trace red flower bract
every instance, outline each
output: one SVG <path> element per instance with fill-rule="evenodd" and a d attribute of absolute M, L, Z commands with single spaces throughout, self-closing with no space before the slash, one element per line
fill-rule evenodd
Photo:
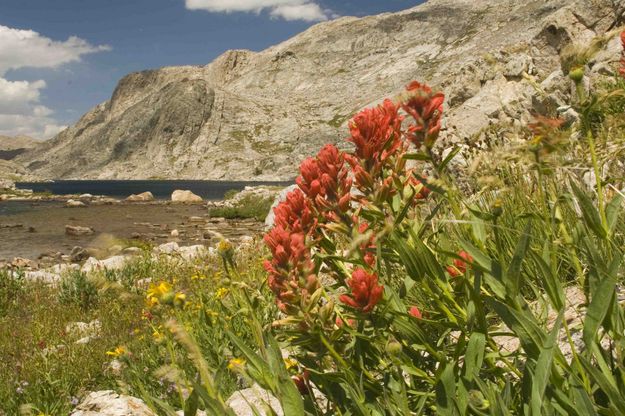
<path fill-rule="evenodd" d="M 443 111 L 444 93 L 434 93 L 430 87 L 415 81 L 407 86 L 408 96 L 406 100 L 402 103 L 402 108 L 415 120 L 415 124 L 411 125 L 408 129 L 409 133 L 409 139 L 419 148 L 423 143 L 428 148 L 432 146 L 439 135 Z"/>
<path fill-rule="evenodd" d="M 468 267 L 473 261 L 472 256 L 465 251 L 461 251 L 457 254 L 464 260 L 458 259 L 454 259 L 453 263 L 454 264 L 445 268 L 452 277 L 457 277 L 461 275 L 465 274 Z"/>
<path fill-rule="evenodd" d="M 278 224 L 265 235 L 264 240 L 272 254 L 272 261 L 265 261 L 264 266 L 269 274 L 268 285 L 276 296 L 276 302 L 281 310 L 286 313 L 296 309 L 303 299 L 305 302 L 318 286 L 318 280 L 312 271 L 313 265 L 310 256 L 310 251 L 305 243 L 305 235 L 301 232 L 290 232 Z"/>
<path fill-rule="evenodd" d="M 309 200 L 306 198 L 300 189 L 297 189 L 287 194 L 286 199 L 274 208 L 274 223 L 284 229 L 289 229 L 295 232 L 302 232 L 306 234 L 311 233 L 316 225 L 317 221 L 312 211 Z"/>
<path fill-rule="evenodd" d="M 408 311 L 410 315 L 418 319 L 422 319 L 422 315 L 420 311 L 417 306 L 411 306 Z"/>
<path fill-rule="evenodd" d="M 352 296 L 346 295 L 341 295 L 339 300 L 345 304 L 364 313 L 369 313 L 382 298 L 384 287 L 378 284 L 378 276 L 374 273 L 368 273 L 364 270 L 360 268 L 353 271 L 351 279 L 346 281 L 352 292 Z"/>
<path fill-rule="evenodd" d="M 403 118 L 398 112 L 399 106 L 395 104 L 390 100 L 386 99 L 382 104 L 376 107 L 363 110 L 353 118 L 350 124 L 351 137 L 347 140 L 355 144 L 355 155 L 370 165 L 385 161 L 389 156 L 397 151 L 402 146 L 401 135 L 401 125 Z"/>
<path fill-rule="evenodd" d="M 349 209 L 352 197 L 350 193 L 351 192 L 352 180 L 349 176 L 349 171 L 346 162 L 345 154 L 332 145 L 326 145 L 321 149 L 316 158 L 308 158 L 301 164 L 300 169 L 301 175 L 295 180 L 299 187 L 311 201 L 319 212 L 326 212 L 333 211 L 344 212 Z M 335 218 L 336 215 L 329 215 L 328 218 Z"/>

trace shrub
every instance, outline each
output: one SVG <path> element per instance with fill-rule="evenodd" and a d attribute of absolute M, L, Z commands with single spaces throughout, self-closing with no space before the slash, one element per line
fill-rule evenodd
<path fill-rule="evenodd" d="M 19 296 L 24 290 L 24 282 L 23 284 L 24 274 L 22 271 L 0 270 L 0 317 L 4 316 L 8 311 L 9 309 L 19 306 Z"/>
<path fill-rule="evenodd" d="M 76 270 L 72 270 L 61 279 L 58 296 L 61 303 L 72 304 L 79 306 L 84 309 L 88 309 L 94 306 L 98 300 L 98 290 L 94 282 L 90 280 L 86 273 Z"/>
<path fill-rule="evenodd" d="M 223 217 L 229 219 L 238 219 L 253 218 L 259 221 L 264 221 L 273 203 L 273 198 L 269 198 L 253 195 L 247 195 L 240 200 L 234 206 L 218 207 L 211 208 L 209 211 L 210 215 L 214 217 Z"/>

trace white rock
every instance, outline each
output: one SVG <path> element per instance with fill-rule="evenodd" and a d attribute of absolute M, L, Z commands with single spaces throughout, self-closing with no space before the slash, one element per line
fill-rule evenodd
<path fill-rule="evenodd" d="M 91 235 L 95 233 L 94 229 L 90 227 L 78 226 L 67 225 L 65 226 L 66 234 L 71 235 L 79 236 L 86 235 Z"/>
<path fill-rule="evenodd" d="M 147 202 L 152 201 L 155 199 L 152 193 L 148 191 L 149 192 L 145 192 L 138 194 L 133 194 L 126 198 L 126 201 L 133 202 Z"/>
<path fill-rule="evenodd" d="M 171 200 L 174 202 L 201 202 L 203 201 L 201 197 L 188 190 L 176 190 L 172 193 Z"/>
<path fill-rule="evenodd" d="M 116 359 L 114 359 L 108 364 L 107 369 L 109 371 L 114 375 L 121 375 L 122 370 L 124 366 L 122 362 Z"/>
<path fill-rule="evenodd" d="M 93 257 L 89 257 L 85 262 L 81 268 L 81 271 L 87 273 L 97 270 L 99 270 L 103 269 L 103 266 L 101 261 Z"/>
<path fill-rule="evenodd" d="M 141 400 L 133 397 L 117 394 L 112 390 L 94 392 L 90 393 L 73 411 L 69 416 L 158 416 Z"/>
<path fill-rule="evenodd" d="M 180 234 L 178 230 L 176 229 L 175 229 L 171 231 L 171 237 L 174 238 L 178 238 Z"/>
<path fill-rule="evenodd" d="M 64 206 L 72 208 L 79 207 L 86 207 L 86 204 L 80 201 L 69 199 Z"/>
<path fill-rule="evenodd" d="M 96 319 L 88 323 L 79 321 L 70 323 L 66 325 L 65 330 L 68 336 L 77 338 L 92 337 L 98 337 L 101 332 L 102 325 L 100 321 Z"/>
<path fill-rule="evenodd" d="M 80 270 L 80 265 L 76 264 L 57 264 L 45 270 L 52 273 L 57 274 L 61 274 L 74 270 Z"/>
<path fill-rule="evenodd" d="M 37 271 L 27 271 L 25 274 L 25 278 L 26 280 L 39 282 L 47 284 L 54 284 L 58 283 L 61 279 L 60 274 L 42 270 Z"/>
<path fill-rule="evenodd" d="M 278 416 L 283 416 L 284 414 L 278 400 L 269 392 L 263 389 L 259 385 L 255 384 L 250 388 L 234 392 L 227 401 L 226 404 L 231 407 L 238 416 L 255 416 L 254 407 L 263 416 L 267 414 L 263 411 L 264 404 L 268 404 Z"/>
<path fill-rule="evenodd" d="M 123 268 L 126 264 L 128 260 L 127 256 L 123 256 L 119 255 L 120 256 L 113 256 L 108 258 L 101 261 L 102 266 L 106 269 L 109 270 L 118 270 Z"/>
<path fill-rule="evenodd" d="M 157 253 L 168 254 L 172 254 L 178 252 L 180 249 L 178 243 L 174 242 L 168 242 L 170 243 L 166 243 L 162 244 L 155 248 L 155 252 Z"/>
<path fill-rule="evenodd" d="M 122 253 L 125 255 L 133 255 L 131 256 L 139 255 L 143 252 L 142 251 L 139 247 L 127 247 L 122 250 Z"/>
<path fill-rule="evenodd" d="M 179 248 L 179 252 L 182 258 L 189 260 L 199 257 L 207 253 L 207 248 L 202 245 L 196 245 L 192 246 L 185 246 Z"/>

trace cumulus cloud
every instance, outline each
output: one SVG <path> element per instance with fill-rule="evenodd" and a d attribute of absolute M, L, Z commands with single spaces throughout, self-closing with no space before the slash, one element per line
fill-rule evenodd
<path fill-rule="evenodd" d="M 41 90 L 45 89 L 47 83 L 43 80 L 29 81 L 11 81 L 4 78 L 8 70 L 17 70 L 21 68 L 55 68 L 68 63 L 80 61 L 83 55 L 110 50 L 109 46 L 93 46 L 83 39 L 73 36 L 64 41 L 53 40 L 31 30 L 16 29 L 0 25 L 0 135 L 27 135 L 40 139 L 46 139 L 52 137 L 65 127 L 59 123 L 52 117 L 54 111 L 40 104 Z"/>
<path fill-rule="evenodd" d="M 211 12 L 223 13 L 240 12 L 250 12 L 259 13 L 266 9 L 273 18 L 281 18 L 290 21 L 296 20 L 311 21 L 321 21 L 328 20 L 329 16 L 328 11 L 324 10 L 318 3 L 308 0 L 185 0 L 186 8 L 190 10 L 205 10 Z"/>
<path fill-rule="evenodd" d="M 86 41 L 74 36 L 70 37 L 65 41 L 56 41 L 43 36 L 35 31 L 17 29 L 0 25 L 0 75 L 4 75 L 9 69 L 17 69 L 25 67 L 46 68 L 55 68 L 63 64 L 80 61 L 82 55 L 104 51 L 112 49 L 108 45 L 92 46 Z"/>

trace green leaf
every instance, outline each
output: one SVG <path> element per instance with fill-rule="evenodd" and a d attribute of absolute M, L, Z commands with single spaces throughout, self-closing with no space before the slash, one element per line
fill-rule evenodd
<path fill-rule="evenodd" d="M 625 401 L 622 394 L 618 390 L 615 385 L 613 379 L 611 380 L 605 374 L 594 366 L 583 356 L 579 356 L 579 359 L 587 373 L 593 378 L 610 401 L 610 407 L 613 409 L 618 410 L 618 414 L 625 414 Z"/>
<path fill-rule="evenodd" d="M 524 349 L 530 358 L 537 359 L 546 338 L 546 334 L 537 323 L 532 314 L 526 310 L 515 310 L 506 304 L 490 298 L 490 304 L 503 320 L 506 325 L 517 335 Z"/>
<path fill-rule="evenodd" d="M 580 206 L 586 224 L 599 238 L 604 239 L 607 237 L 607 233 L 601 221 L 599 213 L 592 201 L 573 181 L 569 182 Z"/>
<path fill-rule="evenodd" d="M 184 411 L 184 416 L 196 416 L 198 408 L 198 394 L 197 392 L 194 388 L 191 393 L 185 402 Z"/>
<path fill-rule="evenodd" d="M 531 381 L 532 385 L 531 394 L 531 407 L 533 415 L 542 415 L 541 409 L 545 400 L 545 392 L 552 369 L 552 364 L 556 342 L 560 329 L 563 317 L 564 310 L 561 310 L 550 334 L 537 360 L 534 373 Z"/>
<path fill-rule="evenodd" d="M 555 310 L 559 310 L 563 308 L 565 303 L 564 291 L 563 290 L 562 285 L 557 275 L 554 274 L 551 266 L 546 262 L 551 261 L 549 254 L 549 248 L 547 247 L 548 241 L 543 251 L 547 252 L 544 258 L 536 253 L 530 252 L 531 257 L 538 266 L 541 273 L 542 281 L 544 284 L 544 288 Z"/>
<path fill-rule="evenodd" d="M 529 246 L 530 234 L 532 226 L 531 221 L 528 221 L 521 238 L 517 245 L 515 252 L 507 271 L 506 276 L 506 284 L 508 291 L 508 296 L 512 299 L 516 298 L 522 285 L 522 278 L 521 267 L 523 259 L 524 259 Z"/>
<path fill-rule="evenodd" d="M 483 333 L 475 332 L 471 334 L 467 347 L 464 362 L 464 375 L 467 380 L 470 381 L 479 376 L 479 373 L 483 362 L 486 342 L 485 336 Z"/>
<path fill-rule="evenodd" d="M 606 209 L 606 214 L 608 226 L 610 233 L 613 233 L 615 227 L 618 222 L 618 218 L 620 214 L 623 209 L 623 203 L 625 199 L 621 194 L 616 194 L 616 196 L 607 204 Z"/>
<path fill-rule="evenodd" d="M 285 415 L 304 415 L 304 406 L 301 394 L 290 377 L 285 365 L 279 346 L 273 336 L 269 335 L 267 337 L 268 348 L 268 352 L 270 367 L 277 378 L 277 388 L 274 392 L 279 400 Z"/>
<path fill-rule="evenodd" d="M 442 368 L 436 387 L 436 410 L 438 415 L 448 416 L 452 416 L 456 414 L 455 410 L 454 402 L 456 394 L 454 371 L 454 362 L 441 362 L 440 364 Z"/>
<path fill-rule="evenodd" d="M 409 160 L 429 161 L 431 158 L 430 156 L 424 153 L 408 153 L 403 156 L 404 159 Z"/>
<path fill-rule="evenodd" d="M 594 291 L 591 291 L 591 297 L 584 323 L 583 336 L 584 342 L 589 345 L 595 342 L 598 330 L 610 310 L 616 295 L 617 272 L 613 272 L 601 280 Z"/>
<path fill-rule="evenodd" d="M 453 158 L 462 150 L 462 147 L 458 146 L 456 146 L 438 166 L 439 171 L 444 171 Z"/>

